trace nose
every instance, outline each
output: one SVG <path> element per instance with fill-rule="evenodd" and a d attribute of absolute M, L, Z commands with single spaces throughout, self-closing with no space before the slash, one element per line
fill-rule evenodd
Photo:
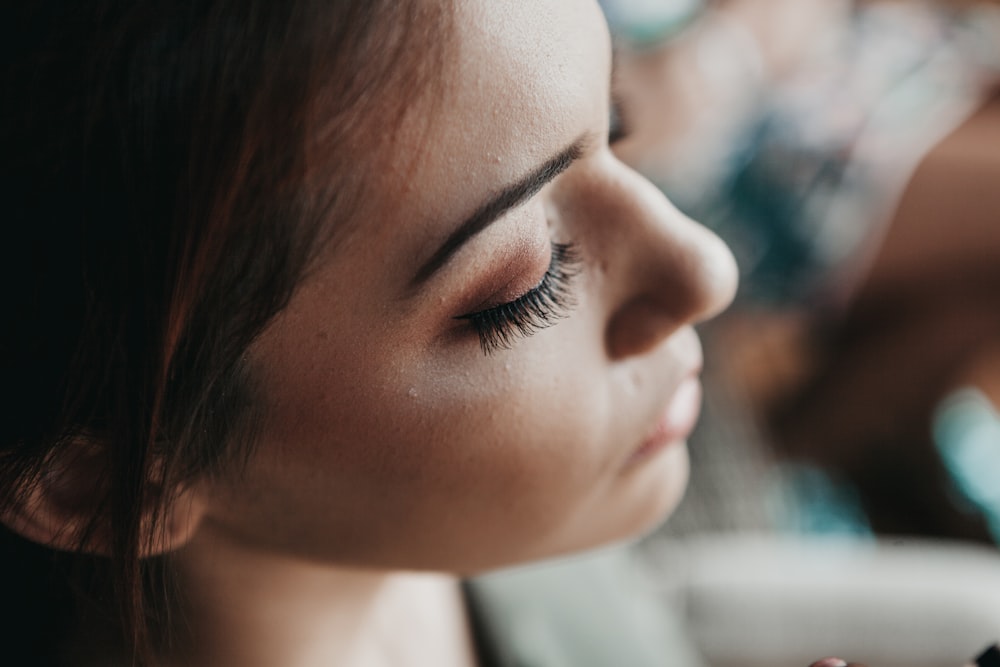
<path fill-rule="evenodd" d="M 576 196 L 577 215 L 586 228 L 588 250 L 601 277 L 602 294 L 607 311 L 606 346 L 610 358 L 622 358 L 646 353 L 681 328 L 708 319 L 725 309 L 733 298 L 737 283 L 737 270 L 734 258 L 726 245 L 715 234 L 679 212 L 658 189 L 608 153 L 586 179 L 588 183 Z"/>

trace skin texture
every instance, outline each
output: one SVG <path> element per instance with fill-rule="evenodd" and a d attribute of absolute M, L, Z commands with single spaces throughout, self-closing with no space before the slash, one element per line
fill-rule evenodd
<path fill-rule="evenodd" d="M 449 83 L 441 109 L 448 110 L 423 132 L 417 121 L 403 131 L 394 151 L 420 154 L 420 170 L 403 185 L 391 169 L 375 175 L 377 196 L 361 224 L 331 252 L 251 352 L 261 375 L 267 420 L 259 451 L 243 474 L 212 483 L 205 492 L 211 507 L 205 529 L 221 531 L 255 546 L 335 562 L 469 572 L 569 551 L 633 535 L 659 521 L 678 499 L 686 477 L 684 448 L 676 446 L 640 467 L 626 464 L 653 428 L 681 381 L 699 369 L 700 351 L 689 325 L 725 307 L 734 289 L 734 262 L 719 240 L 674 210 L 656 189 L 617 160 L 604 143 L 608 104 L 609 42 L 596 5 L 562 0 L 497 8 L 476 2 L 459 10 L 456 70 L 442 74 Z M 577 304 L 560 323 L 488 356 L 482 352 L 477 334 L 456 317 L 525 292 L 539 282 L 549 262 L 551 240 L 573 243 L 583 261 L 571 291 Z M 587 138 L 582 157 L 536 197 L 478 234 L 423 286 L 411 288 L 413 274 L 455 226 L 499 185 L 515 180 L 582 136 Z"/>
<path fill-rule="evenodd" d="M 369 181 L 373 195 L 250 352 L 266 422 L 256 452 L 244 469 L 205 480 L 187 493 L 190 541 L 174 554 L 182 587 L 191 592 L 186 615 L 199 633 L 184 660 L 190 664 L 318 664 L 321 659 L 351 664 L 407 664 L 397 654 L 363 647 L 405 644 L 410 636 L 422 651 L 399 651 L 417 664 L 463 664 L 468 650 L 450 639 L 461 615 L 438 613 L 457 604 L 450 578 L 394 574 L 397 570 L 432 570 L 466 574 L 624 540 L 655 526 L 678 503 L 687 479 L 687 456 L 682 437 L 651 455 L 636 458 L 684 381 L 699 371 L 702 354 L 692 325 L 722 310 L 734 294 L 736 274 L 732 256 L 717 238 L 676 211 L 655 188 L 617 159 L 606 143 L 610 66 L 609 35 L 596 3 L 565 0 L 506 2 L 457 2 L 455 53 L 446 59 L 442 100 L 416 100 Z M 569 288 L 574 304 L 556 324 L 486 355 L 470 323 L 455 318 L 514 299 L 538 284 L 549 265 L 552 242 L 571 243 L 580 260 Z M 467 241 L 428 281 L 414 287 L 412 278 L 461 221 L 498 190 L 580 140 L 580 159 L 532 198 Z M 452 624 L 408 629 L 391 618 L 414 618 L 425 611 Z"/>

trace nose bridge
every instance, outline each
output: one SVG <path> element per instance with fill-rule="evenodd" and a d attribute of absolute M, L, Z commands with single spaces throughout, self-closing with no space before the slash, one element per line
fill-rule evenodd
<path fill-rule="evenodd" d="M 603 167 L 603 173 L 588 195 L 592 200 L 581 209 L 595 241 L 591 249 L 604 276 L 604 292 L 609 313 L 608 328 L 608 348 L 612 355 L 639 354 L 654 346 L 681 327 L 702 321 L 717 314 L 730 303 L 736 288 L 736 267 L 731 253 L 718 237 L 677 210 L 658 189 L 641 176 L 612 158 Z"/>

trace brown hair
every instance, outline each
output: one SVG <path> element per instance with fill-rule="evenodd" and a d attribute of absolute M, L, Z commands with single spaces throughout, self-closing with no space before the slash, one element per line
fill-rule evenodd
<path fill-rule="evenodd" d="M 320 221 L 346 219 L 358 195 L 356 148 L 376 140 L 362 131 L 373 100 L 396 102 L 395 113 L 419 90 L 440 58 L 437 36 L 446 30 L 444 4 L 393 1 L 265 0 L 87 2 L 27 0 L 5 22 L 3 202 L 6 222 L 0 260 L 7 321 L 0 333 L 0 384 L 5 401 L 0 426 L 0 509 L 10 507 L 31 490 L 55 459 L 81 442 L 93 443 L 101 454 L 100 502 L 94 505 L 90 536 L 110 526 L 111 570 L 127 643 L 140 654 L 145 650 L 141 525 L 147 508 L 166 502 L 177 485 L 247 456 L 256 426 L 253 374 L 245 360 L 247 347 L 289 299 L 324 235 Z M 5 578 L 22 576 L 6 562 Z"/>

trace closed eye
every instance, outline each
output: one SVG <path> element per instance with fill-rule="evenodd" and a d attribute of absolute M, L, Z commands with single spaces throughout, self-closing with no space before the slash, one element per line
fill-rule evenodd
<path fill-rule="evenodd" d="M 529 336 L 540 330 L 551 326 L 567 315 L 575 304 L 571 288 L 573 279 L 578 273 L 579 259 L 571 244 L 553 243 L 550 264 L 538 285 L 516 299 L 478 312 L 460 316 L 456 319 L 467 320 L 478 335 L 483 353 L 491 354 L 501 349 L 509 349 L 518 338 Z"/>

